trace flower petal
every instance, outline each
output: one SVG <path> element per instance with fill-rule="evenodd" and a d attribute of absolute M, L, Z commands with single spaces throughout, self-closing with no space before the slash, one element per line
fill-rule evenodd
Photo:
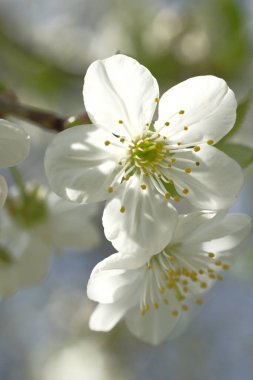
<path fill-rule="evenodd" d="M 173 310 L 177 310 L 178 302 L 174 299 L 170 299 L 170 305 L 165 305 L 161 304 L 159 308 L 154 310 L 150 309 L 144 316 L 140 313 L 139 307 L 137 306 L 130 310 L 126 316 L 126 322 L 128 327 L 132 334 L 139 338 L 145 342 L 154 345 L 158 345 L 163 342 L 172 331 L 175 327 L 180 317 L 180 311 L 177 317 L 172 314 Z"/>
<path fill-rule="evenodd" d="M 133 175 L 126 183 L 122 183 L 116 197 L 108 201 L 103 214 L 103 225 L 106 238 L 111 241 L 114 247 L 121 252 L 131 255 L 139 255 L 142 253 L 146 255 L 153 255 L 163 249 L 169 242 L 173 234 L 177 221 L 177 213 L 173 206 L 168 203 L 165 198 L 156 192 L 152 186 L 146 185 L 146 189 L 142 191 L 140 179 L 137 175 Z"/>
<path fill-rule="evenodd" d="M 14 124 L 10 122 L 0 118 L 0 168 L 10 167 L 18 164 L 18 163 L 26 158 L 29 152 L 30 146 L 30 138 L 23 129 L 18 127 Z"/>
<path fill-rule="evenodd" d="M 135 60 L 122 54 L 118 54 L 104 60 L 98 60 L 91 64 L 87 71 L 85 78 L 83 92 L 85 108 L 92 122 L 105 127 L 116 135 L 133 136 L 140 134 L 143 130 L 146 123 L 150 123 L 156 107 L 155 99 L 158 99 L 159 90 L 157 82 L 148 69 L 141 65 Z"/>
<path fill-rule="evenodd" d="M 192 143 L 205 142 L 212 139 L 215 143 L 227 134 L 233 126 L 236 118 L 236 100 L 233 92 L 227 85 L 225 81 L 214 76 L 197 76 L 189 79 L 175 86 L 166 92 L 161 98 L 159 105 L 159 117 L 156 123 L 156 128 L 163 127 L 161 133 L 167 136 L 171 142 Z M 168 126 L 164 126 L 167 121 L 171 124 Z M 183 127 L 188 127 L 187 131 Z"/>
<path fill-rule="evenodd" d="M 88 283 L 87 290 L 88 297 L 93 300 L 103 303 L 111 303 L 119 300 L 119 299 L 128 297 L 128 294 L 132 292 L 132 289 L 136 288 L 135 284 L 138 280 L 140 275 L 139 271 L 134 269 L 144 264 L 144 259 L 137 258 L 135 259 L 131 256 L 124 255 L 120 253 L 115 253 L 96 265 L 92 272 Z"/>
<path fill-rule="evenodd" d="M 249 216 L 245 214 L 228 214 L 225 218 L 216 224 L 217 225 L 213 224 L 207 231 L 203 231 L 202 239 L 203 243 L 203 248 L 207 251 L 216 252 L 220 252 L 233 249 L 241 243 L 249 233 L 251 226 L 251 220 Z"/>
<path fill-rule="evenodd" d="M 175 154 L 178 160 L 173 171 L 173 167 L 170 172 L 170 177 L 174 180 L 175 186 L 179 193 L 184 197 L 183 190 L 186 187 L 189 191 L 186 197 L 195 207 L 211 210 L 216 210 L 229 208 L 235 201 L 240 191 L 243 184 L 243 175 L 242 170 L 236 162 L 225 154 L 214 147 L 203 144 L 199 152 L 189 151 Z M 192 172 L 188 175 L 184 170 L 188 165 Z M 196 161 L 199 166 L 194 165 Z"/>
<path fill-rule="evenodd" d="M 89 328 L 95 331 L 102 331 L 106 332 L 111 330 L 124 316 L 129 307 L 129 305 L 125 302 L 116 302 L 112 304 L 99 304 L 94 311 L 91 316 L 89 322 Z"/>
<path fill-rule="evenodd" d="M 8 188 L 7 184 L 3 176 L 0 175 L 0 207 L 2 207 L 5 202 L 7 196 Z"/>
<path fill-rule="evenodd" d="M 56 135 L 46 152 L 45 159 L 45 168 L 48 180 L 54 191 L 64 199 L 80 203 L 95 202 L 103 200 L 108 197 L 108 188 L 113 180 L 115 175 L 119 169 L 118 163 L 120 155 L 125 152 L 121 148 L 112 144 L 117 143 L 117 139 L 112 135 L 91 125 L 73 127 Z M 111 144 L 105 145 L 105 141 L 110 141 Z"/>

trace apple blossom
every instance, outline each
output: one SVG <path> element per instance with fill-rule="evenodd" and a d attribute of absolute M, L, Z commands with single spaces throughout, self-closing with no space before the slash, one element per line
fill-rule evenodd
<path fill-rule="evenodd" d="M 59 253 L 65 249 L 69 248 L 86 251 L 95 248 L 99 243 L 100 238 L 97 230 L 91 220 L 98 209 L 93 205 L 85 205 L 79 206 L 63 200 L 53 193 L 47 193 L 45 189 L 40 187 L 32 187 L 26 190 L 26 195 L 25 204 L 19 196 L 8 196 L 6 203 L 6 207 L 1 210 L 0 216 L 1 220 L 0 231 L 0 297 L 9 296 L 22 288 L 34 285 L 42 279 L 47 273 L 50 262 L 51 252 Z"/>
<path fill-rule="evenodd" d="M 189 214 L 180 215 L 176 229 L 171 239 L 168 239 L 167 244 L 160 252 L 153 252 L 152 256 L 139 255 L 135 256 L 118 253 L 114 254 L 97 264 L 92 273 L 87 288 L 88 297 L 99 303 L 90 320 L 90 328 L 99 331 L 108 331 L 113 328 L 118 321 L 124 318 L 131 332 L 144 341 L 153 344 L 159 344 L 167 337 L 174 328 L 179 320 L 181 315 L 187 311 L 193 299 L 198 305 L 202 304 L 201 295 L 212 286 L 215 281 L 223 278 L 220 272 L 228 269 L 232 254 L 227 251 L 235 248 L 245 237 L 248 233 L 251 225 L 250 218 L 243 214 L 232 214 L 226 215 L 225 212 L 200 211 Z"/>
<path fill-rule="evenodd" d="M 30 144 L 29 137 L 23 129 L 16 126 L 15 124 L 3 119 L 0 119 L 0 168 L 4 168 L 11 167 L 19 163 L 26 158 L 29 152 Z M 4 177 L 0 176 L 0 207 L 4 204 L 7 194 L 7 185 Z"/>
<path fill-rule="evenodd" d="M 142 250 L 159 251 L 172 233 L 176 223 L 176 213 L 169 200 L 179 201 L 181 197 L 188 199 L 193 206 L 202 209 L 218 210 L 227 208 L 233 203 L 241 188 L 243 181 L 242 171 L 237 163 L 213 146 L 233 127 L 236 115 L 236 102 L 234 94 L 223 79 L 212 76 L 200 76 L 189 79 L 165 92 L 160 101 L 157 81 L 146 68 L 130 57 L 119 54 L 104 60 L 95 61 L 88 69 L 85 77 L 83 94 L 85 107 L 93 125 L 78 126 L 60 133 L 56 136 L 46 152 L 45 163 L 46 174 L 53 190 L 62 197 L 73 202 L 86 203 L 107 200 L 103 217 L 103 222 L 106 236 L 117 249 L 129 253 Z M 153 123 L 154 114 L 158 103 L 158 119 Z"/>

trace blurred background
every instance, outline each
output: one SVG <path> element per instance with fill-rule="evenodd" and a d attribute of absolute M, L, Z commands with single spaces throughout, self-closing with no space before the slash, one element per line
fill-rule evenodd
<path fill-rule="evenodd" d="M 253 2 L 249 0 L 141 0 L 137 1 L 103 0 L 0 0 L 0 82 L 15 94 L 21 102 L 68 116 L 83 113 L 82 88 L 84 75 L 89 64 L 94 60 L 107 57 L 119 51 L 132 56 L 149 68 L 158 81 L 162 91 L 193 75 L 212 74 L 224 78 L 235 92 L 238 102 L 253 90 Z M 227 273 L 224 281 L 220 283 L 207 295 L 203 306 L 196 310 L 190 321 L 185 321 L 174 335 L 159 347 L 152 347 L 142 343 L 130 335 L 123 322 L 108 334 L 90 332 L 88 326 L 88 318 L 95 305 L 86 298 L 86 285 L 91 270 L 97 262 L 113 252 L 113 248 L 104 239 L 98 249 L 83 253 L 67 252 L 60 256 L 53 257 L 51 268 L 45 280 L 36 287 L 23 290 L 11 298 L 2 300 L 0 304 L 0 379 L 11 380 L 105 380 L 110 379 L 125 380 L 214 380 L 253 380 L 253 240 L 252 235 L 240 249 L 233 269 Z M 32 156 L 23 163 L 26 178 L 43 178 L 42 156 L 50 136 L 37 128 L 23 123 L 36 136 L 32 140 Z M 253 216 L 253 164 L 245 170 L 245 187 L 232 211 L 245 212 Z M 252 131 L 253 113 L 251 104 L 240 132 L 233 137 L 234 141 L 253 147 L 253 135 Z M 99 213 L 96 220 L 102 236 Z"/>

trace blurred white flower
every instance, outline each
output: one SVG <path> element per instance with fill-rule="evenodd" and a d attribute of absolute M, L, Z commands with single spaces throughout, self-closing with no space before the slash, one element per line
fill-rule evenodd
<path fill-rule="evenodd" d="M 202 76 L 189 79 L 166 92 L 159 101 L 157 81 L 146 68 L 130 57 L 119 54 L 106 59 L 94 62 L 87 71 L 84 86 L 84 101 L 88 114 L 94 125 L 88 125 L 75 127 L 58 134 L 53 140 L 46 152 L 45 163 L 47 177 L 54 191 L 62 197 L 73 202 L 86 203 L 108 200 L 103 217 L 103 222 L 106 236 L 118 250 L 130 253 L 141 250 L 153 252 L 159 252 L 172 235 L 177 219 L 176 211 L 168 202 L 174 192 L 174 201 L 179 201 L 181 196 L 187 198 L 195 207 L 214 210 L 227 208 L 233 203 L 241 188 L 243 181 L 242 171 L 237 163 L 211 145 L 220 140 L 233 126 L 236 114 L 236 101 L 233 93 L 222 79 L 212 76 Z M 152 120 L 158 101 L 158 120 L 152 125 Z"/>
<path fill-rule="evenodd" d="M 100 240 L 99 234 L 94 224 L 91 219 L 95 216 L 97 209 L 94 205 L 83 205 L 79 207 L 61 199 L 53 193 L 46 194 L 45 190 L 40 188 L 33 188 L 25 194 L 25 202 L 21 197 L 7 197 L 6 206 L 1 212 L 0 239 L 0 296 L 9 296 L 22 288 L 31 286 L 40 281 L 47 272 L 50 261 L 50 255 L 52 251 L 58 253 L 68 248 L 80 250 L 89 250 L 94 248 L 99 244 Z"/>
<path fill-rule="evenodd" d="M 26 158 L 29 152 L 30 144 L 29 137 L 23 129 L 8 121 L 0 118 L 0 169 L 4 168 L 11 167 L 16 165 Z M 5 179 L 0 175 L 0 207 L 4 204 L 7 194 L 7 185 Z"/>
<path fill-rule="evenodd" d="M 223 278 L 219 271 L 228 269 L 231 255 L 228 251 L 236 247 L 247 235 L 251 226 L 250 218 L 243 214 L 230 214 L 202 211 L 180 216 L 174 235 L 167 242 L 167 246 L 160 252 L 150 257 L 139 255 L 136 261 L 132 256 L 118 253 L 112 255 L 98 264 L 94 269 L 89 280 L 87 290 L 89 298 L 100 303 L 95 310 L 90 320 L 90 326 L 92 330 L 107 331 L 113 328 L 118 321 L 124 317 L 131 332 L 144 341 L 153 344 L 160 344 L 175 327 L 182 313 L 186 313 L 193 298 L 199 306 L 202 302 L 201 294 L 211 287 L 214 282 Z"/>

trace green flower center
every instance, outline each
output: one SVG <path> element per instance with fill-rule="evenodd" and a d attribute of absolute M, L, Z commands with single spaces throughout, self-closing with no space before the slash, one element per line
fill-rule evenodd
<path fill-rule="evenodd" d="M 168 150 L 165 147 L 165 143 L 157 138 L 152 138 L 147 136 L 142 138 L 139 138 L 132 142 L 129 152 L 130 158 L 133 164 L 138 167 L 144 168 L 153 166 L 165 159 L 168 154 Z"/>
<path fill-rule="evenodd" d="M 38 224 L 42 223 L 47 217 L 47 209 L 44 194 L 42 194 L 39 187 L 35 187 L 35 188 L 29 191 L 27 189 L 24 195 L 17 198 L 8 198 L 6 202 L 7 209 L 9 214 L 15 222 L 19 224 L 23 228 L 29 228 L 33 227 Z"/>

